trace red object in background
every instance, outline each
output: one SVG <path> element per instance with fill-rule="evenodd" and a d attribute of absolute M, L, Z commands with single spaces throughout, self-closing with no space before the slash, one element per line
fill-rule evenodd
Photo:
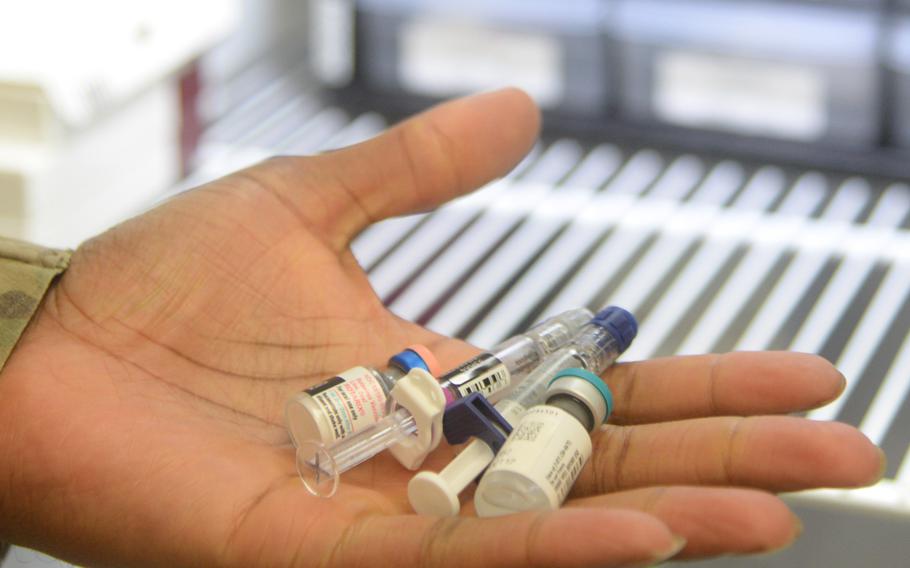
<path fill-rule="evenodd" d="M 189 65 L 181 76 L 179 82 L 180 110 L 181 115 L 180 132 L 180 169 L 181 177 L 187 176 L 190 170 L 192 159 L 198 145 L 203 129 L 202 121 L 199 112 L 199 96 L 201 89 L 201 75 L 198 60 Z"/>

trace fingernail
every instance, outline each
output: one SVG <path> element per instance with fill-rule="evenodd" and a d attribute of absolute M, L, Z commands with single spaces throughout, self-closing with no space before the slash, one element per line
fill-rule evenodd
<path fill-rule="evenodd" d="M 797 539 L 801 536 L 804 530 L 804 525 L 800 518 L 793 514 L 793 532 L 790 539 L 786 542 L 778 546 L 769 548 L 762 550 L 755 551 L 754 554 L 758 556 L 772 555 L 787 549 L 792 546 Z"/>
<path fill-rule="evenodd" d="M 643 568 L 655 566 L 674 557 L 686 546 L 687 540 L 678 536 L 674 536 L 671 547 L 667 550 L 657 553 L 648 561 L 639 565 L 639 568 Z"/>
<path fill-rule="evenodd" d="M 840 377 L 840 382 L 838 387 L 833 395 L 826 399 L 818 403 L 816 407 L 821 407 L 826 406 L 841 397 L 847 386 L 847 380 L 845 376 L 838 370 L 838 374 Z"/>
<path fill-rule="evenodd" d="M 888 464 L 887 461 L 887 456 L 884 451 L 880 447 L 875 447 L 879 455 L 880 464 L 877 473 L 876 477 L 871 481 L 870 485 L 874 484 L 881 480 L 885 476 L 887 469 Z"/>

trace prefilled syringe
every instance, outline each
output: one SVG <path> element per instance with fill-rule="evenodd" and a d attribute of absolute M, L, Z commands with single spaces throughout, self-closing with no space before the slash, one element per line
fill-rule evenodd
<path fill-rule="evenodd" d="M 466 399 L 459 401 L 447 408 L 445 418 L 446 437 L 451 444 L 459 444 L 474 438 L 454 460 L 439 473 L 425 471 L 418 474 L 409 483 L 408 494 L 412 507 L 420 514 L 439 516 L 456 515 L 460 509 L 459 495 L 492 461 L 508 434 L 507 427 L 518 422 L 527 409 L 544 402 L 549 383 L 560 371 L 578 366 L 594 373 L 602 373 L 627 349 L 637 333 L 637 324 L 632 314 L 622 308 L 608 307 L 598 313 L 593 320 L 582 328 L 569 345 L 552 354 L 492 409 L 477 409 L 483 402 Z"/>
<path fill-rule="evenodd" d="M 515 336 L 498 345 L 490 352 L 481 354 L 440 377 L 438 387 L 442 396 L 438 410 L 441 430 L 441 413 L 445 405 L 477 392 L 493 400 L 499 399 L 511 385 L 516 384 L 535 368 L 550 354 L 566 345 L 593 316 L 589 310 L 581 308 L 568 311 L 543 321 L 521 335 Z M 398 408 L 386 417 L 358 433 L 332 444 L 316 438 L 309 441 L 298 440 L 297 465 L 304 484 L 311 493 L 322 496 L 331 496 L 337 487 L 339 475 L 389 448 L 409 441 L 411 452 L 393 453 L 407 468 L 416 469 L 425 455 L 434 449 L 440 437 L 432 437 L 433 442 L 414 443 L 419 423 L 407 408 Z"/>
<path fill-rule="evenodd" d="M 438 378 L 448 404 L 478 391 L 487 399 L 494 402 L 502 397 L 510 386 L 518 383 L 533 370 L 548 356 L 569 343 L 579 330 L 591 321 L 593 314 L 589 309 L 581 308 L 567 311 L 541 322 L 524 333 L 508 339 L 494 347 L 491 352 L 483 353 Z"/>

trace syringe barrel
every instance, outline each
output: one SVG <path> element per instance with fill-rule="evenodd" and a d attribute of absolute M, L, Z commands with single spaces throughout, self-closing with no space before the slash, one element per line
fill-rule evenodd
<path fill-rule="evenodd" d="M 562 370 L 583 364 L 575 355 L 574 347 L 566 347 L 551 355 L 533 372 L 529 375 L 502 400 L 496 404 L 496 408 L 505 415 L 506 411 L 509 415 L 520 414 L 526 409 L 541 403 L 544 399 L 549 382 L 555 374 Z M 520 410 L 511 410 L 514 404 L 520 405 Z"/>
<path fill-rule="evenodd" d="M 580 366 L 596 374 L 605 371 L 622 353 L 619 343 L 616 338 L 609 330 L 594 324 L 590 324 L 583 329 L 578 338 L 569 349 L 573 352 L 573 356 L 580 362 Z"/>
<path fill-rule="evenodd" d="M 489 352 L 479 355 L 441 377 L 440 381 L 449 402 L 462 398 L 474 392 L 480 392 L 487 398 L 494 402 L 503 396 L 509 387 L 519 381 L 533 369 L 547 356 L 568 343 L 572 338 L 593 316 L 588 309 L 580 308 L 561 313 L 536 325 L 526 332 L 506 340 L 495 347 Z"/>
<path fill-rule="evenodd" d="M 527 373 L 541 363 L 544 358 L 569 343 L 583 327 L 590 322 L 593 316 L 592 312 L 587 309 L 581 308 L 568 311 L 546 320 L 536 325 L 523 334 L 509 339 L 496 346 L 492 351 L 497 358 L 502 361 L 513 375 Z"/>
<path fill-rule="evenodd" d="M 414 434 L 417 429 L 415 420 L 405 408 L 400 408 L 380 421 L 372 428 L 353 436 L 334 445 L 327 450 L 332 457 L 339 475 L 353 468 L 395 444 Z"/>
<path fill-rule="evenodd" d="M 297 469 L 305 486 L 314 496 L 331 497 L 337 488 L 341 475 L 384 450 L 414 434 L 417 430 L 415 420 L 406 409 L 398 409 L 369 428 L 330 446 L 317 441 L 310 441 L 299 444 L 297 454 Z"/>
<path fill-rule="evenodd" d="M 536 369 L 507 394 L 505 399 L 526 408 L 542 403 L 550 380 L 560 371 L 574 367 L 581 367 L 599 375 L 613 364 L 626 348 L 634 335 L 637 327 L 631 314 L 620 308 L 608 307 L 598 313 L 596 317 L 582 327 L 566 346 L 549 355 Z"/>

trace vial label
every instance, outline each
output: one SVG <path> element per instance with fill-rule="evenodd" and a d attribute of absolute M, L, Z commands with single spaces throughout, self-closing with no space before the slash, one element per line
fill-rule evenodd
<path fill-rule="evenodd" d="M 306 391 L 320 407 L 330 426 L 332 440 L 326 442 L 333 443 L 365 429 L 382 419 L 386 414 L 388 397 L 381 383 L 370 370 L 364 367 L 354 367 Z"/>
<path fill-rule="evenodd" d="M 584 465 L 590 457 L 592 449 L 589 434 L 577 420 L 562 409 L 541 405 L 532 408 L 525 412 L 518 425 L 488 469 L 486 476 L 494 477 L 497 472 L 516 474 L 542 491 L 551 508 L 557 508 L 565 499 Z M 496 495 L 483 495 L 492 503 L 499 501 Z M 514 507 L 514 503 L 504 503 L 500 505 Z"/>
<path fill-rule="evenodd" d="M 502 391 L 510 385 L 511 377 L 507 368 L 500 360 L 491 354 L 485 353 L 469 361 L 452 371 L 444 379 L 456 387 L 462 398 L 476 392 L 482 393 L 484 397 L 489 398 L 492 394 Z"/>

